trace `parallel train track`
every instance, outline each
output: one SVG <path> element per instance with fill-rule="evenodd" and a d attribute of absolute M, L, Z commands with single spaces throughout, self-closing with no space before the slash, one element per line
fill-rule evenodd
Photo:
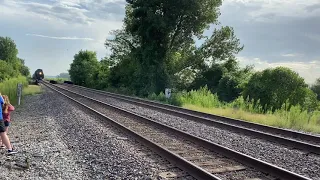
<path fill-rule="evenodd" d="M 44 82 L 44 85 L 97 114 L 112 123 L 151 148 L 160 155 L 164 157 L 177 166 L 189 174 L 198 179 L 256 179 L 286 179 L 290 180 L 301 179 L 309 179 L 294 173 L 246 155 L 197 137 L 160 123 L 126 110 L 80 94 L 55 85 L 51 85 Z M 179 174 L 182 177 L 188 174 Z"/>
<path fill-rule="evenodd" d="M 65 86 L 76 90 L 91 92 L 95 93 L 116 99 L 133 104 L 143 107 L 148 108 L 159 111 L 179 117 L 187 119 L 193 121 L 202 123 L 211 126 L 219 127 L 225 129 L 245 134 L 281 144 L 308 152 L 318 154 L 320 154 L 320 136 L 313 135 L 294 131 L 286 129 L 278 128 L 240 120 L 204 113 L 174 106 L 160 103 L 139 98 L 132 97 L 98 90 L 83 87 L 81 86 L 74 85 L 70 86 Z"/>

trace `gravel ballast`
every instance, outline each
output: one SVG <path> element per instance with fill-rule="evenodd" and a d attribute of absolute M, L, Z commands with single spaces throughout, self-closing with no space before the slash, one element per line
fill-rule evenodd
<path fill-rule="evenodd" d="M 145 122 L 133 117 L 129 117 L 123 114 L 105 107 L 105 106 L 101 104 L 71 93 L 65 91 L 61 91 L 65 94 L 75 99 L 101 113 L 109 117 L 119 123 L 148 139 L 150 139 L 154 142 L 164 147 L 171 149 L 173 153 L 178 152 L 182 152 L 187 149 L 190 152 L 178 154 L 183 157 L 189 158 L 193 156 L 189 154 L 197 154 L 196 157 L 205 157 L 198 161 L 218 162 L 220 161 L 225 163 L 216 166 L 216 168 L 223 166 L 245 165 L 228 158 L 213 151 L 201 147 L 196 143 L 188 141 L 181 137 L 171 133 L 164 129 Z M 224 180 L 231 179 L 246 179 L 255 178 L 268 179 L 272 177 L 266 177 L 265 174 L 250 167 L 246 167 L 246 170 L 242 171 L 228 172 L 214 174 Z M 209 159 L 214 159 L 214 161 L 207 160 Z M 205 169 L 208 167 L 201 167 Z M 210 170 L 213 166 L 209 167 Z"/>
<path fill-rule="evenodd" d="M 313 179 L 320 179 L 320 155 L 308 154 L 299 150 L 291 149 L 285 146 L 268 141 L 245 135 L 236 133 L 231 131 L 217 128 L 181 118 L 161 112 L 131 104 L 112 98 L 102 95 L 78 89 L 71 88 L 69 89 L 91 97 L 134 112 L 138 114 L 142 115 L 179 129 L 194 135 L 211 141 L 221 145 L 243 153 L 291 171 Z"/>
<path fill-rule="evenodd" d="M 22 106 L 12 113 L 12 125 L 9 130 L 9 136 L 15 148 L 19 153 L 13 156 L 7 157 L 3 149 L 1 164 L 1 172 L 0 174 L 3 179 L 160 179 L 159 174 L 163 172 L 172 171 L 181 171 L 178 169 L 167 169 L 169 163 L 150 151 L 150 150 L 113 127 L 84 111 L 69 100 L 46 88 L 46 92 L 40 95 L 30 96 L 26 97 Z M 25 167 L 25 160 L 28 155 L 30 163 L 30 169 L 18 168 L 16 164 L 20 164 Z"/>

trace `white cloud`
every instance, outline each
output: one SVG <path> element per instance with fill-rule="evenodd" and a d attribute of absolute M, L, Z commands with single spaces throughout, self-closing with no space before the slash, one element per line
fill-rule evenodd
<path fill-rule="evenodd" d="M 101 0 L 97 1 L 89 0 L 32 0 L 24 1 L 26 0 L 0 0 L 0 23 L 6 27 L 1 29 L 2 36 L 9 36 L 16 41 L 19 51 L 19 57 L 26 59 L 26 64 L 30 67 L 32 71 L 39 68 L 39 64 L 49 74 L 54 75 L 67 70 L 72 60 L 75 53 L 82 49 L 85 49 L 97 52 L 98 60 L 106 55 L 107 50 L 104 46 L 105 39 L 109 36 L 109 31 L 121 28 L 123 22 L 120 16 L 124 16 L 124 0 Z M 70 40 L 77 40 L 76 44 Z M 60 40 L 66 40 L 63 42 Z"/>
<path fill-rule="evenodd" d="M 35 34 L 25 34 L 28 36 L 33 36 L 47 38 L 62 40 L 81 40 L 92 41 L 95 40 L 91 38 L 87 38 L 71 37 L 60 37 L 50 36 Z"/>
<path fill-rule="evenodd" d="M 86 0 L 61 0 L 37 2 L 19 0 L 13 1 L 5 0 L 0 4 L 1 12 L 6 15 L 16 15 L 23 16 L 27 14 L 35 16 L 39 16 L 44 19 L 49 20 L 57 20 L 63 23 L 70 24 L 85 24 L 89 25 L 99 19 L 103 21 L 108 20 L 118 20 L 123 18 L 124 14 L 125 1 L 115 0 L 102 0 L 98 1 Z"/>
<path fill-rule="evenodd" d="M 316 78 L 320 78 L 320 60 L 315 60 L 307 62 L 295 62 L 291 61 L 277 62 L 273 62 L 275 63 L 268 62 L 259 58 L 258 58 L 237 57 L 239 61 L 242 66 L 250 65 L 254 65 L 256 70 L 260 71 L 269 68 L 273 68 L 281 66 L 290 68 L 291 69 L 298 73 L 301 77 L 305 78 L 306 83 L 311 84 L 315 82 Z"/>
<path fill-rule="evenodd" d="M 115 5 L 109 3 L 120 3 L 119 5 L 120 9 L 118 9 L 117 14 L 124 14 L 124 9 L 121 9 L 123 2 L 122 0 L 102 0 L 98 1 L 86 0 L 65 0 L 43 1 L 43 3 L 19 0 L 15 1 L 5 0 L 0 5 L 0 20 L 7 21 L 9 20 L 22 27 L 23 31 L 33 32 L 33 36 L 44 37 L 46 36 L 42 34 L 51 34 L 46 38 L 57 39 L 78 39 L 92 41 L 93 48 L 99 46 L 99 50 L 105 49 L 103 44 L 109 33 L 112 30 L 121 28 L 122 24 L 121 20 L 114 19 L 112 15 L 108 15 L 108 17 L 104 18 L 103 17 L 99 18 L 99 13 L 108 6 Z M 113 14 L 111 13 L 105 12 L 104 14 Z M 78 38 L 83 36 L 86 38 Z"/>
<path fill-rule="evenodd" d="M 294 54 L 290 53 L 288 54 L 284 54 L 281 56 L 286 57 L 296 57 L 304 55 L 302 54 Z"/>
<path fill-rule="evenodd" d="M 247 7 L 253 7 L 247 13 L 250 18 L 246 21 L 262 21 L 275 22 L 276 19 L 273 17 L 279 16 L 300 18 L 314 16 L 319 15 L 319 11 L 317 9 L 309 10 L 308 8 L 319 5 L 319 0 L 264 0 L 226 0 L 222 3 L 225 5 L 237 6 L 241 5 Z"/>

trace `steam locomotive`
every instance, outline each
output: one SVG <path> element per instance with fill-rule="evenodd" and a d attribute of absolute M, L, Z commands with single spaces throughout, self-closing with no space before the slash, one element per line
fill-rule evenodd
<path fill-rule="evenodd" d="M 33 79 L 35 84 L 38 85 L 39 81 L 42 81 L 40 80 L 44 79 L 44 74 L 42 69 L 37 69 L 33 75 L 32 78 Z"/>

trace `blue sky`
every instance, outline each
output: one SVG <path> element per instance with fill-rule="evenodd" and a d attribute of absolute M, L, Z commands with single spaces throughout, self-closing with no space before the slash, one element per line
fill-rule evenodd
<path fill-rule="evenodd" d="M 0 0 L 0 36 L 8 36 L 14 39 L 19 50 L 19 57 L 25 59 L 32 72 L 41 67 L 47 75 L 56 75 L 67 71 L 75 53 L 82 49 L 86 49 L 96 51 L 99 59 L 103 57 L 108 53 L 103 44 L 111 30 L 121 28 L 124 15 L 125 0 L 4 0 Z M 269 67 L 284 66 L 291 68 L 305 78 L 307 83 L 311 83 L 320 76 L 320 0 L 224 0 L 221 9 L 221 15 L 219 19 L 222 25 L 228 25 L 234 27 L 237 36 L 245 47 L 243 51 L 238 55 L 238 59 L 242 65 L 254 64 L 258 71 Z M 211 34 L 212 29 L 205 33 Z"/>

